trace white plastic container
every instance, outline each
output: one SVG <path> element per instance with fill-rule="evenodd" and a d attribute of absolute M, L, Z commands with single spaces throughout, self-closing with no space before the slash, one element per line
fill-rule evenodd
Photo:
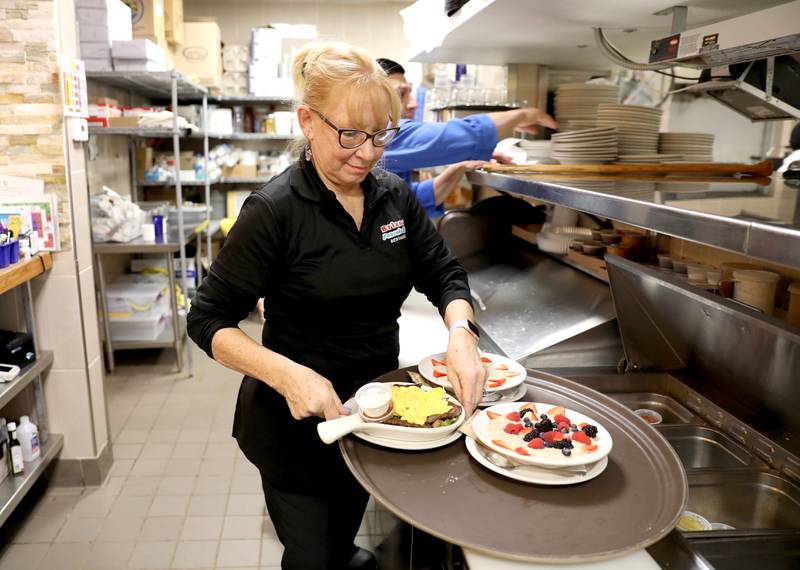
<path fill-rule="evenodd" d="M 689 281 L 693 283 L 707 283 L 707 276 L 706 274 L 708 269 L 706 266 L 699 264 L 687 263 L 687 273 Z"/>
<path fill-rule="evenodd" d="M 170 319 L 168 313 L 158 310 L 124 318 L 110 318 L 110 333 L 112 341 L 150 341 L 155 340 L 159 337 L 166 327 Z"/>
<path fill-rule="evenodd" d="M 21 446 L 23 461 L 28 462 L 32 462 L 40 457 L 40 449 L 38 429 L 36 425 L 32 423 L 27 415 L 20 417 L 20 424 L 17 430 L 17 436 Z"/>
<path fill-rule="evenodd" d="M 776 290 L 780 275 L 773 272 L 762 270 L 737 270 L 733 272 L 734 288 L 734 299 L 760 310 L 769 315 L 773 315 Z"/>

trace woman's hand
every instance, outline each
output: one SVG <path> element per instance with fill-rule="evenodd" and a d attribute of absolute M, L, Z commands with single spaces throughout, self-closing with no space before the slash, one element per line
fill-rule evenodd
<path fill-rule="evenodd" d="M 447 365 L 448 379 L 452 384 L 457 397 L 464 407 L 466 416 L 469 417 L 482 399 L 485 384 L 486 372 L 477 349 L 477 340 L 468 330 L 461 328 L 454 328 L 450 334 L 446 359 Z"/>
<path fill-rule="evenodd" d="M 298 420 L 314 416 L 322 417 L 326 420 L 331 420 L 343 415 L 349 415 L 349 411 L 343 406 L 330 381 L 309 368 L 301 365 L 296 364 L 290 369 L 288 377 L 282 384 L 284 389 L 283 394 L 286 399 L 293 417 Z"/>

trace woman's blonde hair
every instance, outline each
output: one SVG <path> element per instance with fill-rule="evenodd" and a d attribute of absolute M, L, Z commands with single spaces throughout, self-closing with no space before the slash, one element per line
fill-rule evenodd
<path fill-rule="evenodd" d="M 330 101 L 344 97 L 347 103 L 348 115 L 357 124 L 347 125 L 354 128 L 369 129 L 371 125 L 359 124 L 366 103 L 377 111 L 388 107 L 391 124 L 396 127 L 402 106 L 396 92 L 388 81 L 386 74 L 374 58 L 367 50 L 339 42 L 326 42 L 307 45 L 295 56 L 293 63 L 293 80 L 296 93 L 296 101 L 323 112 L 327 109 Z"/>

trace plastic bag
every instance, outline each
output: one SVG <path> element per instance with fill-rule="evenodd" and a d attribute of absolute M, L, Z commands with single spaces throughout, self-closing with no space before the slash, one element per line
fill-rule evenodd
<path fill-rule="evenodd" d="M 91 196 L 92 232 L 94 242 L 128 242 L 142 235 L 142 225 L 145 220 L 145 213 L 138 205 L 123 197 L 104 185 L 102 191 Z"/>

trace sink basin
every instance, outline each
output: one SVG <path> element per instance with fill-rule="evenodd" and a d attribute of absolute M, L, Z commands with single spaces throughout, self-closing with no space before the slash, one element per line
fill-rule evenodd
<path fill-rule="evenodd" d="M 683 463 L 686 469 L 750 467 L 767 468 L 766 464 L 756 457 L 749 451 L 721 432 L 714 429 L 701 426 L 678 425 L 668 426 L 656 426 L 658 431 L 665 437 L 675 450 Z"/>
<path fill-rule="evenodd" d="M 717 570 L 786 570 L 800 568 L 800 536 L 755 536 L 747 537 L 699 539 L 690 541 L 692 551 L 700 555 Z"/>
<path fill-rule="evenodd" d="M 637 392 L 633 393 L 609 393 L 608 396 L 628 407 L 634 410 L 641 409 L 649 409 L 658 412 L 662 417 L 662 424 L 679 424 L 702 423 L 701 419 L 671 397 L 656 393 L 650 392 Z"/>
<path fill-rule="evenodd" d="M 800 529 L 800 488 L 781 476 L 772 472 L 739 470 L 731 471 L 718 471 L 711 470 L 688 472 L 689 494 L 688 509 L 706 518 L 709 522 L 727 524 L 740 531 L 754 529 L 780 530 L 785 529 Z M 687 536 L 704 536 L 711 532 L 687 533 Z"/>

